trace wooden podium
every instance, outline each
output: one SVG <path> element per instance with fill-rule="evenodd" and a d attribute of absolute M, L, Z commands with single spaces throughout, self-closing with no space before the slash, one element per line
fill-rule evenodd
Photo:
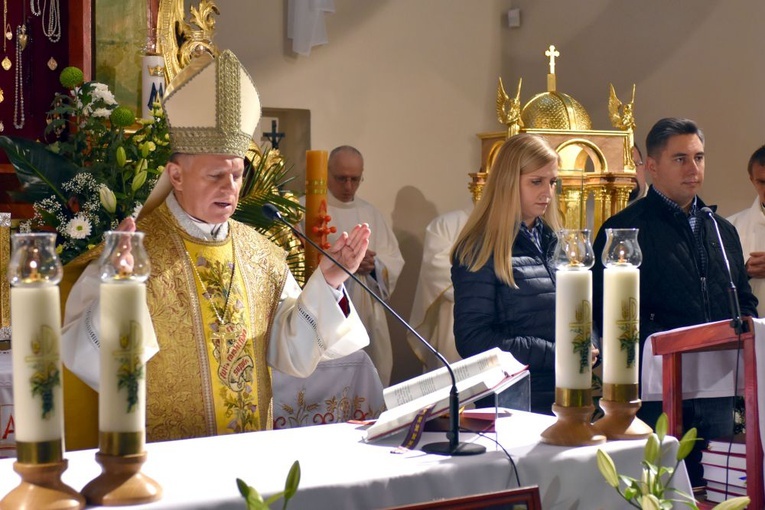
<path fill-rule="evenodd" d="M 759 412 L 757 398 L 757 382 L 754 326 L 751 317 L 744 317 L 743 322 L 744 333 L 739 337 L 731 326 L 731 321 L 727 320 L 704 324 L 652 335 L 652 346 L 654 354 L 662 356 L 663 364 L 662 382 L 663 386 L 663 410 L 667 413 L 670 433 L 679 438 L 682 437 L 682 354 L 723 350 L 736 350 L 740 348 L 743 352 L 745 384 L 744 393 L 745 402 L 746 438 L 746 456 L 747 494 L 751 501 L 749 508 L 765 508 L 765 497 L 763 493 L 763 450 L 759 429 Z"/>

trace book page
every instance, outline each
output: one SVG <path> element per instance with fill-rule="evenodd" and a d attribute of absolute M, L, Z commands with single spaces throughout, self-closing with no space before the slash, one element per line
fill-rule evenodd
<path fill-rule="evenodd" d="M 451 383 L 447 386 L 398 406 L 386 410 L 366 432 L 365 441 L 371 441 L 382 438 L 395 433 L 408 427 L 420 411 L 428 406 L 433 405 L 429 418 L 434 418 L 448 412 L 451 389 Z M 509 375 L 499 366 L 490 369 L 486 372 L 468 378 L 458 382 L 457 386 L 460 404 L 471 401 L 489 394 L 495 389 L 515 379 L 519 380 L 526 375 L 527 371 L 525 365 L 519 365 L 524 368 L 519 372 Z"/>
<path fill-rule="evenodd" d="M 391 409 L 442 389 L 451 387 L 451 379 L 446 366 L 387 388 L 383 392 L 384 399 L 387 409 Z M 452 369 L 458 382 L 485 372 L 495 367 L 501 366 L 506 373 L 510 375 L 526 370 L 527 366 L 520 363 L 509 353 L 498 348 L 494 348 L 458 362 L 451 364 Z"/>

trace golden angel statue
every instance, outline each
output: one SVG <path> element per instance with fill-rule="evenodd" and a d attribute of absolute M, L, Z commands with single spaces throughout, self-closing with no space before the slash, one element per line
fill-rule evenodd
<path fill-rule="evenodd" d="M 511 99 L 505 91 L 501 77 L 500 76 L 497 94 L 497 100 L 496 104 L 498 121 L 507 126 L 508 130 L 507 134 L 508 138 L 519 133 L 523 125 L 521 117 L 521 105 L 520 98 L 522 79 L 519 79 L 518 87 L 516 97 Z"/>
<path fill-rule="evenodd" d="M 635 130 L 636 126 L 634 118 L 633 109 L 635 97 L 635 92 L 636 88 L 634 84 L 633 85 L 631 102 L 623 104 L 616 95 L 613 84 L 609 84 L 610 86 L 608 105 L 609 117 L 614 128 L 624 130 Z"/>

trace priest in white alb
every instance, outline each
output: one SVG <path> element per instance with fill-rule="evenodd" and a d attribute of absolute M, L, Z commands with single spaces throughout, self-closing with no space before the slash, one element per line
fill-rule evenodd
<path fill-rule="evenodd" d="M 454 292 L 451 279 L 451 252 L 454 242 L 464 226 L 472 209 L 472 205 L 467 208 L 448 212 L 433 219 L 426 228 L 421 266 L 410 318 L 410 323 L 416 331 L 443 355 L 450 364 L 462 359 L 455 346 L 453 327 Z M 407 331 L 407 339 L 411 347 L 423 365 L 423 371 L 427 372 L 442 367 L 443 363 L 412 334 Z"/>
<path fill-rule="evenodd" d="M 389 300 L 403 267 L 404 263 L 396 237 L 380 211 L 370 203 L 360 198 L 356 194 L 363 179 L 364 163 L 363 157 L 357 149 L 347 145 L 334 148 L 328 157 L 327 213 L 331 218 L 329 224 L 341 232 L 358 223 L 368 224 L 372 232 L 369 241 L 369 247 L 355 275 L 384 300 Z M 384 387 L 389 386 L 393 364 L 392 346 L 387 321 L 387 311 L 353 281 L 349 279 L 345 284 L 351 299 L 369 334 L 370 344 L 366 349 L 376 368 Z M 334 242 L 338 233 L 328 235 L 329 242 Z"/>
<path fill-rule="evenodd" d="M 749 282 L 753 292 L 759 301 L 758 312 L 761 317 L 765 312 L 765 144 L 755 151 L 750 158 L 748 165 L 748 174 L 757 195 L 750 207 L 739 212 L 727 219 L 735 226 L 740 238 L 745 260 L 745 267 L 750 278 Z"/>

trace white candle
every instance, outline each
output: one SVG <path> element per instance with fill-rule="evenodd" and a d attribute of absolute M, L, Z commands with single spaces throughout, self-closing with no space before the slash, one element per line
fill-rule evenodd
<path fill-rule="evenodd" d="M 99 427 L 101 432 L 140 432 L 145 430 L 145 410 L 146 404 L 145 365 L 142 360 L 143 342 L 140 324 L 142 304 L 146 302 L 146 289 L 143 283 L 127 281 L 116 283 L 102 283 L 100 287 L 100 325 L 101 329 L 100 350 Z M 124 387 L 119 387 L 122 380 Z"/>
<path fill-rule="evenodd" d="M 639 362 L 639 269 L 631 265 L 612 265 L 604 269 L 603 310 L 603 384 L 638 384 Z"/>
<path fill-rule="evenodd" d="M 59 440 L 63 437 L 63 416 L 62 365 L 60 359 L 60 336 L 61 328 L 59 286 L 31 286 L 27 287 L 11 287 L 11 307 L 13 380 L 15 435 L 17 442 L 43 442 Z"/>
<path fill-rule="evenodd" d="M 556 308 L 555 369 L 556 387 L 572 389 L 590 389 L 592 384 L 591 368 L 592 282 L 591 270 L 583 269 L 560 270 L 556 271 Z"/>

